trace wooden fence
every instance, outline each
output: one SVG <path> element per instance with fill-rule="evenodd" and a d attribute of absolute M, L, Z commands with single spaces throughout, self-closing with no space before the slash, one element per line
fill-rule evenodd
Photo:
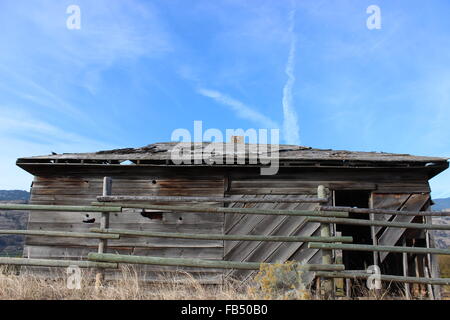
<path fill-rule="evenodd" d="M 450 250 L 424 247 L 386 246 L 353 244 L 352 237 L 338 235 L 335 231 L 336 224 L 343 225 L 374 226 L 395 228 L 431 230 L 450 230 L 450 225 L 439 225 L 420 223 L 404 223 L 374 220 L 373 216 L 377 214 L 424 216 L 450 216 L 450 212 L 437 212 L 431 211 L 417 212 L 374 209 L 362 209 L 326 206 L 329 201 L 326 188 L 319 186 L 317 198 L 298 197 L 294 198 L 254 198 L 236 199 L 217 197 L 150 196 L 146 197 L 124 196 L 111 196 L 112 179 L 104 177 L 103 194 L 90 206 L 0 204 L 0 210 L 52 211 L 75 212 L 101 212 L 100 228 L 92 228 L 88 233 L 53 231 L 29 230 L 0 230 L 0 235 L 23 235 L 49 237 L 84 238 L 99 239 L 98 252 L 92 252 L 83 260 L 61 260 L 10 258 L 0 258 L 0 265 L 42 266 L 57 267 L 77 266 L 96 269 L 96 287 L 100 286 L 103 278 L 103 269 L 117 269 L 119 264 L 139 264 L 169 266 L 179 266 L 230 269 L 258 270 L 262 262 L 244 262 L 136 256 L 107 253 L 108 240 L 123 237 L 145 237 L 191 239 L 203 240 L 297 242 L 308 243 L 308 247 L 322 251 L 322 263 L 299 266 L 316 274 L 320 293 L 324 296 L 333 296 L 335 289 L 332 279 L 364 279 L 370 277 L 371 273 L 346 270 L 343 264 L 338 262 L 336 251 L 347 251 L 387 252 L 450 255 Z M 109 213 L 123 213 L 126 208 L 133 208 L 179 212 L 195 212 L 209 214 L 235 214 L 301 216 L 306 217 L 306 221 L 320 223 L 320 236 L 273 236 L 251 235 L 199 234 L 163 232 L 152 232 L 109 228 Z M 187 203 L 217 202 L 230 203 L 238 202 L 253 203 L 271 203 L 279 201 L 293 203 L 318 203 L 317 210 L 271 210 L 248 208 L 209 207 L 209 206 L 166 205 L 160 203 Z M 423 277 L 408 277 L 405 273 L 404 276 L 390 275 L 380 275 L 380 281 L 434 285 L 450 285 L 450 279 Z M 348 213 L 357 213 L 363 215 L 370 215 L 370 220 L 350 219 Z"/>

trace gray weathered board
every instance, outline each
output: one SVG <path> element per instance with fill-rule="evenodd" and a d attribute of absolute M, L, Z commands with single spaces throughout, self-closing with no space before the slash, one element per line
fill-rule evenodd
<path fill-rule="evenodd" d="M 222 177 L 195 177 L 195 179 L 164 178 L 160 176 L 126 176 L 113 178 L 112 195 L 138 195 L 143 196 L 152 195 L 223 196 L 224 184 Z M 167 257 L 195 258 L 221 260 L 223 256 L 223 241 L 161 238 L 139 238 L 122 236 L 120 240 L 108 241 L 107 252 Z M 125 213 L 110 213 L 110 228 L 116 228 L 149 231 L 158 231 L 223 234 L 223 214 L 215 214 L 207 215 L 199 213 L 163 213 L 162 219 L 150 219 L 141 215 L 140 210 L 129 210 Z M 80 178 L 72 177 L 68 178 L 56 177 L 36 177 L 31 191 L 31 203 L 62 204 L 90 204 L 102 191 L 102 177 L 89 177 Z M 77 240 L 61 238 L 49 238 L 30 236 L 26 240 L 24 255 L 34 258 L 61 258 L 65 259 L 85 257 L 89 252 L 96 252 L 98 241 L 94 239 Z M 86 224 L 82 222 L 85 213 L 75 214 L 69 214 L 62 212 L 32 212 L 29 217 L 28 229 L 45 230 L 78 231 L 88 232 L 90 228 L 99 226 L 100 213 L 91 213 L 89 218 L 96 218 L 95 224 Z M 158 279 L 158 273 L 176 273 L 181 270 L 188 271 L 208 283 L 221 281 L 221 270 L 208 270 L 200 268 L 183 268 L 169 267 L 139 266 L 139 271 L 147 279 Z M 114 278 L 115 271 L 106 272 L 107 278 Z M 219 203 L 208 203 L 212 206 L 219 206 Z"/>
<path fill-rule="evenodd" d="M 430 198 L 429 194 L 424 193 L 408 194 L 380 194 L 374 193 L 372 195 L 373 207 L 377 209 L 390 209 L 410 211 L 421 211 L 426 206 Z M 396 245 L 398 241 L 404 233 L 406 229 L 396 228 L 385 228 L 377 227 L 375 229 L 377 233 L 378 244 L 384 246 L 392 246 Z M 391 215 L 382 215 L 382 217 L 377 217 L 386 221 L 388 220 L 394 222 L 405 222 L 409 223 L 413 221 L 414 216 L 400 215 L 396 215 L 393 219 Z M 388 254 L 387 252 L 382 252 L 379 254 L 380 258 L 380 263 L 384 261 Z"/>

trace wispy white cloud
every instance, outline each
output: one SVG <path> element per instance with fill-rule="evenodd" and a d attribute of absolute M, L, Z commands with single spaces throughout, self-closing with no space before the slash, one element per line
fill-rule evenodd
<path fill-rule="evenodd" d="M 0 188 L 28 187 L 31 178 L 14 165 L 18 157 L 60 152 L 84 152 L 116 147 L 111 145 L 124 134 L 124 128 L 113 120 L 120 103 L 109 103 L 111 70 L 117 71 L 128 83 L 136 77 L 134 64 L 143 59 L 157 59 L 172 50 L 170 36 L 156 9 L 152 4 L 134 0 L 125 2 L 118 0 L 80 0 L 75 3 L 81 7 L 81 30 L 67 30 L 66 25 L 68 3 L 49 0 L 36 0 L 25 7 L 19 3 L 8 1 L 2 3 L 0 13 L 0 29 L 4 30 L 0 42 L 0 143 L 2 150 L 0 157 Z M 114 131 L 114 136 L 104 134 Z"/>
<path fill-rule="evenodd" d="M 277 128 L 278 124 L 273 120 L 257 111 L 253 108 L 247 105 L 242 102 L 232 98 L 218 91 L 201 88 L 196 91 L 200 94 L 204 96 L 212 99 L 218 102 L 231 108 L 235 112 L 238 117 L 255 122 L 265 128 Z"/>
<path fill-rule="evenodd" d="M 41 108 L 49 109 L 66 114 L 75 118 L 80 118 L 84 121 L 89 121 L 88 117 L 84 116 L 82 111 L 72 105 L 60 96 L 52 92 L 43 86 L 37 83 L 30 77 L 24 76 L 12 70 L 0 65 L 0 74 L 3 74 L 4 79 L 8 79 L 8 81 L 0 82 L 0 88 L 13 95 L 21 100 Z"/>
<path fill-rule="evenodd" d="M 283 90 L 283 96 L 282 100 L 284 120 L 283 121 L 283 135 L 286 143 L 289 144 L 300 145 L 300 130 L 299 128 L 297 114 L 294 107 L 293 98 L 293 88 L 296 79 L 294 73 L 296 49 L 296 38 L 294 33 L 295 21 L 295 6 L 289 14 L 289 19 L 290 23 L 289 28 L 289 32 L 291 39 L 288 60 L 286 65 L 285 72 L 288 78 Z"/>
<path fill-rule="evenodd" d="M 72 132 L 67 128 L 61 128 L 55 125 L 51 124 L 17 108 L 0 106 L 0 136 L 5 139 L 14 140 L 23 140 L 24 142 L 45 147 L 49 146 L 61 148 L 53 151 L 62 152 L 70 152 L 90 149 L 91 151 L 110 146 L 107 142 L 88 137 L 78 133 Z"/>
<path fill-rule="evenodd" d="M 52 152 L 62 153 L 67 152 L 84 152 L 95 151 L 101 149 L 110 149 L 116 147 L 106 142 L 93 139 L 70 131 L 66 128 L 61 128 L 38 119 L 25 112 L 6 107 L 0 106 L 0 143 L 2 150 L 0 157 L 0 189 L 28 189 L 32 178 L 29 174 L 18 168 L 15 164 L 17 158 L 38 155 L 49 154 Z"/>
<path fill-rule="evenodd" d="M 36 28 L 35 34 L 53 41 L 52 48 L 40 48 L 41 53 L 50 54 L 59 60 L 76 64 L 81 67 L 94 65 L 101 66 L 107 66 L 122 59 L 133 59 L 144 56 L 150 57 L 172 50 L 169 33 L 165 31 L 163 23 L 152 3 L 144 3 L 134 0 L 125 2 L 118 0 L 99 0 L 95 1 L 83 0 L 77 1 L 81 11 L 81 30 L 67 30 L 65 23 L 65 5 L 55 5 L 54 1 L 41 0 L 39 6 L 33 6 L 26 10 L 19 9 L 26 31 L 32 27 Z M 21 27 L 17 32 L 21 33 L 25 30 Z"/>
<path fill-rule="evenodd" d="M 132 0 L 125 2 L 116 0 L 76 1 L 81 10 L 81 30 L 67 30 L 65 22 L 67 18 L 64 3 L 45 0 L 39 0 L 25 9 L 21 6 L 6 4 L 0 13 L 0 29 L 9 28 L 6 40 L 0 42 L 0 66 L 1 82 L 9 83 L 9 74 L 15 73 L 16 88 L 22 81 L 24 86 L 30 86 L 31 82 L 37 83 L 49 93 L 59 92 L 52 97 L 41 90 L 42 98 L 63 99 L 63 92 L 70 87 L 83 88 L 95 95 L 103 83 L 104 72 L 114 66 L 132 63 L 141 58 L 156 58 L 172 50 L 170 35 L 166 30 L 162 21 L 153 5 L 149 3 L 144 4 L 138 1 Z M 29 48 L 35 48 L 32 55 Z M 63 106 L 69 103 L 58 103 Z M 68 109 L 61 108 L 61 112 Z"/>

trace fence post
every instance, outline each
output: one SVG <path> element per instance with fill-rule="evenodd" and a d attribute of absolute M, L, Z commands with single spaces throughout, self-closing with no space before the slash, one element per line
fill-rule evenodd
<path fill-rule="evenodd" d="M 320 288 L 323 299 L 328 299 L 333 297 L 333 280 L 328 278 L 321 278 L 321 288 Z M 320 223 L 320 233 L 322 237 L 331 237 L 330 228 L 330 223 Z M 322 250 L 322 264 L 332 264 L 332 250 Z M 318 198 L 327 199 L 327 189 L 322 185 L 318 185 Z"/>
<path fill-rule="evenodd" d="M 433 269 L 434 269 L 438 266 L 437 261 L 433 261 L 436 256 L 437 255 L 428 254 L 427 256 L 427 260 L 429 276 L 432 278 L 433 276 Z M 435 299 L 439 300 L 441 299 L 440 288 L 440 286 L 433 286 L 430 288 L 429 286 L 430 296 L 430 298 L 431 296 L 433 301 Z M 431 230 L 426 230 L 425 233 L 426 243 L 426 247 L 429 248 L 435 247 L 435 243 L 433 238 L 432 240 L 432 232 L 429 231 Z M 427 216 L 429 217 L 425 217 L 425 223 L 428 224 L 432 224 L 433 222 L 432 216 Z M 437 271 L 434 276 L 436 276 Z"/>
<path fill-rule="evenodd" d="M 333 280 L 334 284 L 333 288 L 335 296 L 345 296 L 344 287 L 345 289 L 345 279 L 343 278 L 337 278 Z M 334 262 L 337 264 L 343 264 L 343 251 L 341 250 L 335 250 L 334 253 Z M 342 236 L 342 232 L 333 231 L 336 236 Z"/>
<path fill-rule="evenodd" d="M 403 274 L 405 277 L 409 276 L 408 253 L 404 253 L 402 254 L 403 260 Z M 405 283 L 404 287 L 405 291 L 405 296 L 407 300 L 411 300 L 410 287 L 409 283 Z M 404 239 L 403 242 L 403 246 L 405 247 L 407 246 L 406 239 Z"/>
<path fill-rule="evenodd" d="M 104 177 L 103 182 L 103 189 L 102 196 L 110 196 L 112 193 L 112 179 L 109 177 Z M 110 213 L 108 212 L 102 212 L 100 222 L 100 229 L 106 229 L 109 227 L 109 223 Z M 96 275 L 95 288 L 98 289 L 101 287 L 104 277 L 104 270 L 98 268 Z M 105 253 L 107 249 L 107 239 L 100 239 L 98 246 L 98 253 Z"/>
<path fill-rule="evenodd" d="M 376 229 L 374 225 L 371 225 L 370 227 L 371 233 L 372 243 L 373 247 L 378 245 L 378 241 L 376 233 Z M 373 257 L 373 265 L 378 268 L 379 268 L 379 253 L 374 251 L 373 253 L 372 251 Z M 381 289 L 374 288 L 375 297 L 378 299 L 381 297 Z M 370 212 L 369 217 L 370 221 L 373 222 L 377 219 L 375 219 L 375 214 Z M 372 210 L 374 206 L 373 203 L 373 194 L 372 194 L 369 201 L 370 203 L 370 207 Z M 406 290 L 406 285 L 405 288 Z"/>

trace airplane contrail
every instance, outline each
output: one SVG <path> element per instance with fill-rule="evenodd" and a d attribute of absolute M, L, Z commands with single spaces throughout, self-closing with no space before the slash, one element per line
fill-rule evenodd
<path fill-rule="evenodd" d="M 300 145 L 300 132 L 297 115 L 293 105 L 293 88 L 296 79 L 294 73 L 295 62 L 296 46 L 296 38 L 294 33 L 295 21 L 295 15 L 296 11 L 294 7 L 289 14 L 289 19 L 290 23 L 289 28 L 289 32 L 291 39 L 288 60 L 286 65 L 285 72 L 288 78 L 283 90 L 283 96 L 282 100 L 284 120 L 283 121 L 283 134 L 286 144 Z"/>

